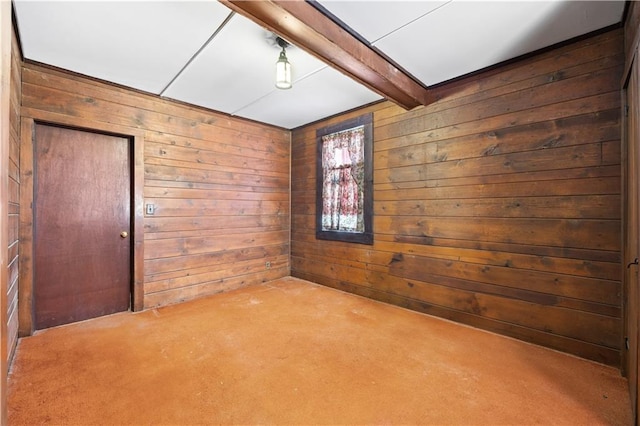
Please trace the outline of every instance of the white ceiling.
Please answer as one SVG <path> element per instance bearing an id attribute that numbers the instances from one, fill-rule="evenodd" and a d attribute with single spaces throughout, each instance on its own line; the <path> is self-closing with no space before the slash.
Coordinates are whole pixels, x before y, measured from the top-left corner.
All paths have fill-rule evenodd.
<path id="1" fill-rule="evenodd" d="M 275 65 L 280 49 L 275 45 L 272 34 L 215 1 L 148 0 L 144 1 L 106 1 L 14 0 L 19 32 L 25 58 L 155 94 L 234 115 L 290 129 L 381 99 L 380 95 L 351 80 L 295 46 L 286 49 L 294 74 L 293 89 L 279 90 L 274 87 Z M 318 0 L 319 5 L 335 16 L 426 86 L 431 86 L 504 61 L 620 22 L 624 11 L 624 1 L 479 1 L 356 1 Z"/>

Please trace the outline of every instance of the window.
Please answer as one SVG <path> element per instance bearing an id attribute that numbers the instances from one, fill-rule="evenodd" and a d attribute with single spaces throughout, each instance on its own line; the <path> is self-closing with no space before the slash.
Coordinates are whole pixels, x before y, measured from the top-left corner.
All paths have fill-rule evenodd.
<path id="1" fill-rule="evenodd" d="M 339 124 L 319 129 L 316 134 L 317 145 L 316 192 L 316 239 L 335 240 L 368 244 L 373 244 L 372 219 L 373 196 L 372 191 L 372 113 Z"/>

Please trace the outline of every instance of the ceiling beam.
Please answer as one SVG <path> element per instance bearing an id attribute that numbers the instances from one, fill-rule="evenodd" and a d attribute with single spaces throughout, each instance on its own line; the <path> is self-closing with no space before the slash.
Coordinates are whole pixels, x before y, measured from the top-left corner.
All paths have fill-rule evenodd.
<path id="1" fill-rule="evenodd" d="M 372 48 L 355 37 L 310 4 L 303 0 L 291 1 L 268 0 L 258 1 L 234 0 L 221 0 L 221 2 L 239 14 L 243 15 L 302 49 L 384 97 L 406 109 L 412 109 L 421 105 L 428 105 L 436 100 L 427 89 L 394 65 Z"/>

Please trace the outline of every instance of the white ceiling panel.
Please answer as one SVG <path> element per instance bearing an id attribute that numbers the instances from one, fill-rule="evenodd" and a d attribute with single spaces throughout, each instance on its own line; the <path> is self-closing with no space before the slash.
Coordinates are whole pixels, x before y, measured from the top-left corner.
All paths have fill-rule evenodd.
<path id="1" fill-rule="evenodd" d="M 231 11 L 217 2 L 189 1 L 148 1 L 140 2 L 118 1 L 33 1 L 15 0 L 15 7 L 24 55 L 30 59 L 87 75 L 157 94 L 165 87 L 190 58 L 206 41 Z"/>
<path id="2" fill-rule="evenodd" d="M 293 69 L 294 84 L 291 90 L 274 89 L 274 76 L 279 50 L 267 36 L 274 36 L 240 15 L 234 15 L 224 27 L 219 28 L 231 14 L 230 10 L 216 1 L 204 0 L 85 1 L 81 0 L 13 0 L 24 58 L 218 111 L 286 128 L 293 128 L 379 100 L 380 96 L 332 69 L 295 46 L 286 50 Z M 433 85 L 622 21 L 625 0 L 600 1 L 546 0 L 535 1 L 399 0 L 318 0 L 320 5 L 370 42 L 392 60 L 427 86 Z"/>
<path id="3" fill-rule="evenodd" d="M 270 123 L 286 128 L 293 128 L 345 111 L 382 99 L 378 94 L 351 80 L 339 72 L 326 66 L 320 71 L 301 80 L 290 89 L 286 90 L 276 90 L 236 113 L 239 116 L 258 121 Z"/>
<path id="4" fill-rule="evenodd" d="M 444 5 L 451 0 L 435 1 L 425 0 L 421 1 L 389 0 L 372 1 L 368 0 L 321 0 L 317 2 L 329 12 L 340 19 L 347 25 L 370 43 L 374 42 L 383 37 Z"/>
<path id="5" fill-rule="evenodd" d="M 243 16 L 236 14 L 165 92 L 165 96 L 232 114 L 275 90 L 275 65 L 281 50 L 275 43 L 273 34 L 265 30 Z M 293 46 L 285 50 L 292 67 L 294 87 L 298 80 L 326 66 L 320 60 Z M 294 96 L 288 93 L 287 97 Z"/>
<path id="6" fill-rule="evenodd" d="M 378 48 L 426 85 L 433 85 L 580 35 L 620 22 L 625 2 L 569 1 L 492 1 L 459 1 L 455 0 L 374 43 Z"/>

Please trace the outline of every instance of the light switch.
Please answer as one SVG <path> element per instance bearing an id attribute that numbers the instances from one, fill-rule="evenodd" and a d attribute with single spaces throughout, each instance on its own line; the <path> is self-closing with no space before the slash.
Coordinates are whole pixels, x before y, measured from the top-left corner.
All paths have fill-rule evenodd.
<path id="1" fill-rule="evenodd" d="M 153 215 L 155 212 L 155 205 L 153 204 L 146 204 L 146 214 L 149 215 Z"/>

